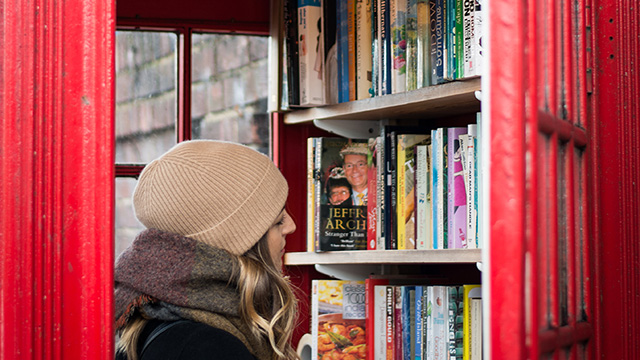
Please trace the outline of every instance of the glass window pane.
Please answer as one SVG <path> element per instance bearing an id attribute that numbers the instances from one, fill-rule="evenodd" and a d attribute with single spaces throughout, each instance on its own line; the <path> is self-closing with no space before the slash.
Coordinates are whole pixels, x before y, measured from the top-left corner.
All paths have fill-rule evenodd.
<path id="1" fill-rule="evenodd" d="M 200 33 L 192 36 L 192 102 L 191 106 L 193 139 L 215 139 L 239 142 L 253 147 L 266 154 L 269 148 L 269 116 L 267 112 L 268 78 L 268 37 L 260 36 Z"/>
<path id="2" fill-rule="evenodd" d="M 137 180 L 133 178 L 116 178 L 115 185 L 115 254 L 116 258 L 130 245 L 137 234 L 145 228 L 136 218 L 134 214 L 132 202 L 132 196 Z"/>
<path id="3" fill-rule="evenodd" d="M 168 32 L 116 31 L 116 164 L 147 163 L 162 154 L 176 143 L 177 103 L 177 34 Z"/>

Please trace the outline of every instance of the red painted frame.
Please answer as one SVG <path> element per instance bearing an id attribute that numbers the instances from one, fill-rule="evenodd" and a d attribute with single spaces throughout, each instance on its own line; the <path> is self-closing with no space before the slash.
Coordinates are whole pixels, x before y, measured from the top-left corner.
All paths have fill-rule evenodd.
<path id="1" fill-rule="evenodd" d="M 113 205 L 114 193 L 113 148 L 105 145 L 113 142 L 114 54 L 115 4 L 108 2 L 7 0 L 0 6 L 0 54 L 0 118 L 2 130 L 0 140 L 0 168 L 3 175 L 0 196 L 0 250 L 2 257 L 0 268 L 0 358 L 82 359 L 113 359 Z"/>

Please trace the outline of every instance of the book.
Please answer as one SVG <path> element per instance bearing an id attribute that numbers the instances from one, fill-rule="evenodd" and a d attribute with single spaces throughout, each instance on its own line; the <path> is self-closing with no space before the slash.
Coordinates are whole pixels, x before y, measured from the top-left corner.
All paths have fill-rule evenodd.
<path id="1" fill-rule="evenodd" d="M 463 360 L 469 360 L 471 351 L 470 352 L 471 343 L 469 335 L 471 334 L 470 307 L 472 297 L 473 298 L 480 298 L 482 293 L 481 286 L 477 284 L 467 284 L 463 286 Z"/>
<path id="2" fill-rule="evenodd" d="M 447 355 L 448 345 L 448 303 L 447 286 L 438 285 L 433 287 L 432 302 L 431 301 L 433 323 L 432 327 L 433 331 L 429 337 L 432 338 L 433 346 L 430 350 L 430 356 L 432 353 L 432 359 L 445 359 Z"/>
<path id="3" fill-rule="evenodd" d="M 414 147 L 419 144 L 428 144 L 430 141 L 430 134 L 398 134 L 397 137 L 398 148 L 397 153 L 397 205 L 396 210 L 398 228 L 397 232 L 398 240 L 398 249 L 416 249 L 415 228 L 415 152 Z"/>
<path id="4" fill-rule="evenodd" d="M 376 158 L 377 162 L 377 210 L 376 214 L 377 220 L 377 249 L 382 250 L 386 249 L 385 210 L 385 187 L 386 183 L 385 178 L 385 153 L 384 136 L 378 136 L 377 139 L 378 149 Z"/>
<path id="5" fill-rule="evenodd" d="M 391 71 L 392 93 L 398 93 L 406 91 L 406 6 L 407 0 L 390 0 L 389 13 L 390 18 L 392 67 Z"/>
<path id="6" fill-rule="evenodd" d="M 434 212 L 434 229 L 437 233 L 434 233 L 434 249 L 448 249 L 448 167 L 447 163 L 448 157 L 447 151 L 448 145 L 447 131 L 446 128 L 438 128 L 435 133 L 435 141 L 434 146 L 435 160 L 433 164 L 434 182 Z"/>
<path id="7" fill-rule="evenodd" d="M 444 52 L 445 48 L 445 29 L 444 0 L 429 0 L 430 26 L 430 47 L 431 79 L 430 84 L 433 85 L 444 83 L 444 68 L 445 56 Z"/>
<path id="8" fill-rule="evenodd" d="M 416 46 L 416 88 L 422 88 L 430 85 L 430 38 L 429 29 L 429 0 L 417 0 Z"/>
<path id="9" fill-rule="evenodd" d="M 349 101 L 355 101 L 357 97 L 356 49 L 356 7 L 356 0 L 344 0 L 347 4 L 347 27 L 348 57 L 348 73 L 349 95 Z"/>
<path id="10" fill-rule="evenodd" d="M 378 221 L 378 196 L 377 191 L 378 185 L 377 181 L 378 173 L 378 163 L 377 159 L 379 151 L 378 152 L 379 145 L 378 141 L 379 137 L 375 138 L 370 138 L 368 141 L 368 153 L 367 157 L 368 169 L 368 173 L 367 216 L 367 250 L 376 250 L 378 241 L 377 237 L 379 233 L 377 232 Z"/>
<path id="11" fill-rule="evenodd" d="M 315 234 L 314 217 L 315 219 L 315 176 L 314 174 L 315 168 L 314 164 L 315 160 L 315 152 L 316 138 L 312 137 L 307 139 L 307 251 L 314 252 L 316 243 Z"/>
<path id="12" fill-rule="evenodd" d="M 475 28 L 475 0 L 468 1 L 463 1 L 463 14 L 462 18 L 463 24 L 462 29 L 463 33 L 462 37 L 463 60 L 462 73 L 464 77 L 477 75 L 475 56 L 475 34 L 474 36 Z"/>
<path id="13" fill-rule="evenodd" d="M 378 23 L 380 54 L 380 75 L 379 79 L 380 87 L 380 95 L 392 94 L 392 63 L 390 13 L 389 6 L 391 0 L 378 0 L 378 14 L 379 16 Z"/>
<path id="14" fill-rule="evenodd" d="M 379 40 L 378 19 L 378 11 L 379 13 L 378 4 L 378 0 L 371 0 L 371 50 L 372 66 L 370 95 L 372 97 L 378 96 L 379 94 L 380 50 Z"/>
<path id="15" fill-rule="evenodd" d="M 415 355 L 415 340 L 414 336 L 415 328 L 415 286 L 407 285 L 400 287 L 401 291 L 401 295 L 402 307 L 401 311 L 402 335 L 402 352 L 401 360 L 412 360 Z"/>
<path id="16" fill-rule="evenodd" d="M 421 285 L 417 285 L 415 288 L 415 294 L 414 298 L 415 304 L 415 311 L 414 315 L 415 319 L 414 336 L 415 347 L 413 359 L 416 360 L 422 360 L 426 358 L 424 354 L 423 337 L 425 333 L 425 330 L 423 330 L 424 324 L 424 297 L 426 286 Z"/>
<path id="17" fill-rule="evenodd" d="M 379 360 L 386 359 L 386 344 L 385 340 L 386 326 L 380 326 L 385 324 L 386 304 L 386 286 L 389 281 L 384 278 L 367 278 L 365 281 L 365 313 L 367 333 L 367 359 L 375 359 Z"/>
<path id="18" fill-rule="evenodd" d="M 318 230 L 318 251 L 363 250 L 367 249 L 367 212 L 366 197 L 368 189 L 367 168 L 367 140 L 363 140 L 325 137 L 316 139 L 316 166 L 320 179 L 316 185 L 322 190 L 316 190 L 318 211 L 316 211 Z"/>
<path id="19" fill-rule="evenodd" d="M 482 332 L 483 334 L 482 327 L 483 318 L 482 315 L 482 298 L 470 298 L 470 316 L 469 314 L 470 321 L 469 333 L 470 343 L 470 353 L 469 360 L 482 360 Z"/>
<path id="20" fill-rule="evenodd" d="M 337 25 L 337 55 L 338 99 L 340 103 L 349 101 L 349 67 L 348 26 L 347 1 L 342 0 L 337 2 L 336 11 Z"/>
<path id="21" fill-rule="evenodd" d="M 286 92 L 283 96 L 288 104 L 288 106 L 296 106 L 300 104 L 299 75 L 299 58 L 298 27 L 297 0 L 286 0 L 283 5 L 284 17 L 284 39 L 285 43 L 282 50 L 286 53 L 284 57 L 286 64 L 284 68 L 286 71 L 286 75 L 283 80 L 286 80 Z"/>
<path id="22" fill-rule="evenodd" d="M 485 0 L 475 0 L 474 3 L 475 4 L 474 11 L 474 26 L 473 49 L 475 65 L 475 70 L 474 75 L 481 75 L 482 71 L 483 61 L 483 11 L 482 4 Z"/>
<path id="23" fill-rule="evenodd" d="M 356 87 L 356 99 L 358 100 L 371 97 L 370 91 L 372 80 L 372 52 L 371 23 L 371 0 L 356 0 Z"/>
<path id="24" fill-rule="evenodd" d="M 462 156 L 463 150 L 461 145 L 460 136 L 467 133 L 467 127 L 451 127 L 447 129 L 448 133 L 448 148 L 449 152 L 448 161 L 448 220 L 449 218 L 448 227 L 449 248 L 453 248 L 458 249 L 467 248 L 467 218 L 466 205 L 467 207 L 465 184 L 463 173 L 463 165 Z"/>
<path id="25" fill-rule="evenodd" d="M 464 24 L 463 20 L 464 16 L 464 0 L 454 0 L 455 8 L 455 30 L 454 34 L 455 40 L 455 53 L 454 51 L 455 59 L 455 79 L 462 78 L 465 76 L 464 71 Z M 469 0 L 465 1 L 469 4 L 472 2 Z"/>
<path id="26" fill-rule="evenodd" d="M 404 337 L 403 333 L 406 329 L 405 328 L 403 312 L 403 307 L 404 303 L 403 298 L 405 296 L 404 291 L 405 286 L 399 285 L 394 286 L 394 300 L 395 298 L 394 307 L 394 352 L 393 352 L 395 360 L 404 360 L 404 349 L 406 346 L 404 342 Z"/>
<path id="27" fill-rule="evenodd" d="M 449 292 L 449 359 L 462 359 L 463 351 L 463 303 L 462 299 L 463 293 L 463 286 L 449 286 L 448 290 Z"/>
<path id="28" fill-rule="evenodd" d="M 395 305 L 394 286 L 385 286 L 386 296 L 386 309 L 385 322 L 386 356 L 386 360 L 395 360 L 394 354 L 395 350 L 395 324 L 394 320 L 395 310 Z"/>
<path id="29" fill-rule="evenodd" d="M 422 250 L 433 249 L 432 197 L 431 192 L 431 144 L 427 145 L 417 145 L 416 148 L 416 201 L 415 221 L 416 227 L 416 249 Z"/>
<path id="30" fill-rule="evenodd" d="M 417 82 L 418 70 L 417 34 L 418 28 L 418 0 L 405 0 L 407 4 L 406 17 L 406 48 L 405 52 L 406 56 L 406 83 L 405 87 L 407 91 L 415 90 L 417 88 L 418 80 Z"/>
<path id="31" fill-rule="evenodd" d="M 323 45 L 324 37 L 320 34 L 322 26 L 320 0 L 298 0 L 298 22 L 299 58 L 300 106 L 316 106 L 325 104 L 324 91 L 324 86 L 322 77 L 324 57 Z"/>
<path id="32" fill-rule="evenodd" d="M 467 154 L 468 184 L 467 189 L 467 240 L 468 248 L 477 248 L 477 229 L 476 222 L 478 209 L 477 208 L 477 173 L 476 169 L 477 157 L 476 151 L 477 149 L 477 124 L 468 124 L 468 131 Z"/>
<path id="33" fill-rule="evenodd" d="M 312 320 L 311 324 L 312 336 L 312 354 L 317 354 L 317 359 L 321 360 L 326 356 L 332 356 L 341 358 L 347 354 L 354 353 L 362 357 L 367 353 L 365 310 L 365 286 L 364 281 L 330 280 L 312 280 L 311 302 Z"/>
<path id="34" fill-rule="evenodd" d="M 335 104 L 339 102 L 338 85 L 338 57 L 337 40 L 337 23 L 336 0 L 321 0 L 322 12 L 322 27 L 321 34 L 323 34 L 323 53 L 324 57 L 323 76 L 323 81 L 325 93 L 324 95 L 326 104 Z"/>

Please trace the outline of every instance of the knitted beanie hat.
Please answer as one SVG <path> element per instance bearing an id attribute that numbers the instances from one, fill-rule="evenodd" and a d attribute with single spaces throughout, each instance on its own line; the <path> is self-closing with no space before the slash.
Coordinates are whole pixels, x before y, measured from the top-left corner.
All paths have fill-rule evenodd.
<path id="1" fill-rule="evenodd" d="M 162 156 L 148 164 L 143 170 L 133 194 L 133 203 L 136 217 L 145 226 L 195 239 L 237 255 L 243 254 L 259 241 L 271 226 L 284 207 L 288 193 L 288 185 L 281 173 L 268 157 L 246 146 L 228 142 L 208 140 L 193 140 L 179 143 Z"/>

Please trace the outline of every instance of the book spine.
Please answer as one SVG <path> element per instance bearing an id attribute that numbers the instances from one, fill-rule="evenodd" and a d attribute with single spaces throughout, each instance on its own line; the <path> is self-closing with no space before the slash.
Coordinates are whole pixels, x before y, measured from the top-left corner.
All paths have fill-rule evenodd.
<path id="1" fill-rule="evenodd" d="M 307 139 L 307 251 L 311 252 L 315 251 L 315 229 L 314 225 L 315 211 L 315 180 L 314 176 L 315 166 L 315 142 L 316 138 L 311 137 Z"/>
<path id="2" fill-rule="evenodd" d="M 318 354 L 318 338 L 319 334 L 318 327 L 319 303 L 318 298 L 319 284 L 319 280 L 312 280 L 311 287 L 312 291 L 311 292 L 311 333 L 312 337 L 311 352 L 313 354 Z"/>
<path id="3" fill-rule="evenodd" d="M 338 63 L 338 78 L 339 102 L 349 102 L 349 62 L 348 25 L 347 2 L 348 1 L 340 0 L 337 3 L 337 17 L 338 37 L 337 41 L 338 45 L 337 53 Z"/>
<path id="4" fill-rule="evenodd" d="M 323 37 L 320 36 L 321 24 L 321 11 L 320 0 L 298 0 L 298 25 L 300 70 L 299 74 L 300 88 L 300 106 L 311 106 L 324 105 L 324 85 L 322 80 L 323 46 Z"/>
<path id="5" fill-rule="evenodd" d="M 347 4 L 348 38 L 348 69 L 349 97 L 349 101 L 355 101 L 357 97 L 356 53 L 356 0 L 346 0 Z"/>
<path id="6" fill-rule="evenodd" d="M 428 86 L 430 83 L 430 46 L 429 23 L 429 0 L 417 0 L 416 17 L 417 22 L 416 29 L 416 88 L 420 88 Z"/>
<path id="7" fill-rule="evenodd" d="M 284 6 L 284 15 L 286 38 L 286 60 L 287 64 L 286 75 L 288 100 L 289 106 L 294 106 L 299 105 L 300 101 L 299 96 L 299 53 L 298 30 L 298 19 L 297 0 L 286 0 Z"/>
<path id="8" fill-rule="evenodd" d="M 392 72 L 391 71 L 392 80 L 392 93 L 398 93 L 406 91 L 406 4 L 406 0 L 390 0 L 390 14 L 391 36 Z"/>
<path id="9" fill-rule="evenodd" d="M 454 35 L 455 39 L 455 63 L 456 67 L 455 78 L 457 79 L 465 77 L 464 70 L 464 24 L 463 20 L 464 14 L 464 0 L 455 0 L 455 31 Z M 467 0 L 467 4 L 471 2 Z"/>
<path id="10" fill-rule="evenodd" d="M 377 141 L 378 145 L 377 158 L 377 212 L 376 214 L 377 218 L 377 249 L 382 250 L 386 249 L 385 238 L 386 235 L 385 230 L 385 184 L 386 186 L 385 177 L 385 165 L 384 136 L 379 136 Z"/>
<path id="11" fill-rule="evenodd" d="M 381 63 L 380 72 L 380 95 L 386 95 L 392 93 L 391 77 L 392 63 L 390 24 L 389 7 L 389 2 L 392 0 L 379 0 L 379 22 L 380 44 L 380 59 Z"/>
<path id="12" fill-rule="evenodd" d="M 445 53 L 444 55 L 445 33 L 444 2 L 446 0 L 429 0 L 430 14 L 430 37 L 431 41 L 430 45 L 431 49 L 430 55 L 431 65 L 431 85 L 440 84 L 444 82 L 444 71 Z"/>
<path id="13" fill-rule="evenodd" d="M 470 360 L 470 347 L 471 345 L 469 336 L 471 332 L 470 307 L 470 301 L 473 296 L 474 298 L 474 293 L 480 292 L 480 285 L 472 284 L 463 285 L 463 299 L 462 297 L 463 305 L 463 360 Z"/>
<path id="14" fill-rule="evenodd" d="M 403 303 L 403 290 L 404 286 L 394 286 L 394 296 L 395 300 L 394 317 L 394 360 L 403 360 L 404 354 L 404 349 L 405 345 L 403 341 L 404 340 L 403 335 L 404 326 L 402 313 Z"/>
<path id="15" fill-rule="evenodd" d="M 368 149 L 369 149 L 367 158 L 368 164 L 368 181 L 367 185 L 368 189 L 367 196 L 367 250 L 377 250 L 377 229 L 378 225 L 377 220 L 377 190 L 378 186 L 377 181 L 377 172 L 378 143 L 377 138 L 370 138 L 368 141 Z"/>
<path id="16" fill-rule="evenodd" d="M 448 325 L 447 327 L 448 319 L 448 300 L 446 286 L 434 286 L 434 299 L 432 311 L 433 311 L 433 359 L 445 359 L 446 357 L 448 346 Z"/>
<path id="17" fill-rule="evenodd" d="M 394 360 L 394 348 L 395 340 L 394 323 L 395 303 L 394 290 L 394 286 L 386 286 L 386 320 L 385 322 L 386 326 L 385 330 L 386 336 L 385 335 L 386 343 L 386 360 Z"/>
<path id="18" fill-rule="evenodd" d="M 474 48 L 473 50 L 474 54 L 475 66 L 476 70 L 474 74 L 477 75 L 482 75 L 483 57 L 483 44 L 482 40 L 483 34 L 483 11 L 482 4 L 483 0 L 475 0 L 474 2 L 475 6 L 474 11 L 474 32 L 473 36 Z"/>
<path id="19" fill-rule="evenodd" d="M 477 248 L 477 240 L 475 224 L 475 218 L 477 213 L 476 202 L 476 191 L 477 193 L 476 184 L 476 148 L 477 126 L 476 124 L 470 124 L 468 127 L 468 133 L 469 137 L 467 147 L 467 166 L 468 170 L 467 203 L 467 240 L 468 248 Z"/>
<path id="20" fill-rule="evenodd" d="M 358 100 L 371 97 L 370 93 L 372 72 L 372 58 L 371 53 L 372 49 L 371 26 L 371 0 L 356 0 L 356 69 L 357 77 L 356 82 L 357 86 L 356 97 Z"/>
<path id="21" fill-rule="evenodd" d="M 398 210 L 397 205 L 397 136 L 395 132 L 392 131 L 388 139 L 390 142 L 390 161 L 387 163 L 391 164 L 390 170 L 391 168 L 390 193 L 391 193 L 390 210 L 390 248 L 394 250 L 398 249 L 398 238 L 397 236 L 398 224 L 396 215 Z"/>
<path id="22" fill-rule="evenodd" d="M 367 359 L 386 360 L 387 355 L 386 342 L 387 333 L 386 328 L 386 309 L 387 307 L 386 292 L 387 285 L 374 285 L 374 300 L 373 327 L 369 328 L 373 330 L 373 341 L 368 343 L 372 345 L 373 356 L 369 358 L 370 352 L 367 353 Z"/>
<path id="23" fill-rule="evenodd" d="M 474 0 L 463 1 L 463 47 L 464 59 L 463 74 L 465 77 L 477 75 L 476 71 L 475 56 L 474 52 L 475 12 Z"/>
<path id="24" fill-rule="evenodd" d="M 449 228 L 448 232 L 450 236 L 449 247 L 459 249 L 467 247 L 467 237 L 466 208 L 467 204 L 464 178 L 463 171 L 462 153 L 463 151 L 460 140 L 460 136 L 467 134 L 467 127 L 455 127 L 453 128 L 448 128 L 448 146 L 449 150 L 448 165 L 449 196 L 448 200 Z"/>
<path id="25" fill-rule="evenodd" d="M 427 360 L 435 360 L 434 354 L 435 354 L 434 348 L 435 344 L 434 329 L 434 306 L 435 302 L 434 295 L 434 286 L 428 286 L 427 288 L 426 307 L 426 323 L 425 352 Z"/>
<path id="26" fill-rule="evenodd" d="M 470 322 L 471 324 L 469 328 L 470 352 L 470 360 L 482 359 L 482 298 L 472 298 L 470 301 Z"/>
<path id="27" fill-rule="evenodd" d="M 433 157 L 433 161 L 431 163 L 431 178 L 430 180 L 432 185 L 431 189 L 432 201 L 431 205 L 432 223 L 432 249 L 441 249 L 438 245 L 439 233 L 441 231 L 440 218 L 438 209 L 439 203 L 439 199 L 438 195 L 440 190 L 438 181 L 439 171 L 437 166 L 439 157 L 438 149 L 441 140 L 436 129 L 431 130 L 432 141 L 431 148 Z"/>
<path id="28" fill-rule="evenodd" d="M 321 170 L 322 166 L 322 160 L 323 138 L 316 138 L 315 142 L 314 179 L 314 189 L 315 193 L 314 198 L 314 230 L 315 252 L 320 251 L 320 229 L 321 207 L 320 208 L 322 189 L 322 174 Z"/>
<path id="29" fill-rule="evenodd" d="M 396 199 L 396 211 L 397 233 L 397 249 L 402 250 L 407 249 L 406 238 L 406 226 L 404 214 L 405 210 L 405 198 L 406 176 L 405 161 L 406 163 L 407 136 L 398 133 L 397 138 L 397 161 L 396 166 L 397 176 Z"/>
<path id="30" fill-rule="evenodd" d="M 415 310 L 414 314 L 415 322 L 415 330 L 414 335 L 415 347 L 414 360 L 422 360 L 426 358 L 423 355 L 423 290 L 424 286 L 419 285 L 415 287 Z"/>
<path id="31" fill-rule="evenodd" d="M 456 17 L 455 5 L 457 0 L 444 0 L 445 8 L 444 12 L 445 16 L 445 31 L 446 37 L 444 46 L 446 55 L 445 66 L 445 80 L 455 80 L 457 75 L 456 72 L 456 36 L 455 38 L 456 25 L 455 21 Z"/>
<path id="32" fill-rule="evenodd" d="M 321 21 L 322 27 L 321 34 L 323 38 L 322 48 L 323 48 L 323 62 L 321 70 L 325 93 L 324 92 L 325 104 L 335 104 L 339 102 L 338 86 L 337 57 L 337 23 L 336 0 L 321 0 L 322 6 L 322 14 Z"/>
<path id="33" fill-rule="evenodd" d="M 418 63 L 417 43 L 418 19 L 418 7 L 417 0 L 406 0 L 407 4 L 406 17 L 406 48 L 405 52 L 406 56 L 406 91 L 416 90 L 418 84 L 417 79 L 418 71 L 417 67 Z"/>
<path id="34" fill-rule="evenodd" d="M 380 57 L 379 41 L 378 18 L 379 9 L 378 8 L 379 4 L 378 0 L 371 0 L 371 54 L 372 62 L 371 83 L 371 87 L 369 91 L 369 96 L 374 97 L 379 95 L 379 85 Z"/>
<path id="35" fill-rule="evenodd" d="M 421 250 L 429 249 L 428 244 L 428 238 L 427 234 L 432 230 L 428 227 L 427 214 L 430 210 L 427 201 L 427 189 L 428 167 L 427 157 L 428 145 L 418 145 L 416 148 L 416 170 L 415 174 L 416 212 L 415 220 L 416 230 L 416 249 Z"/>
<path id="36" fill-rule="evenodd" d="M 442 229 L 442 249 L 449 249 L 449 243 L 450 235 L 448 231 L 450 218 L 449 220 L 450 215 L 448 211 L 448 160 L 449 156 L 448 149 L 448 139 L 447 128 L 442 128 L 442 138 L 441 142 L 442 150 L 441 166 L 442 170 L 440 171 L 441 177 L 440 185 L 441 185 L 441 195 Z"/>

